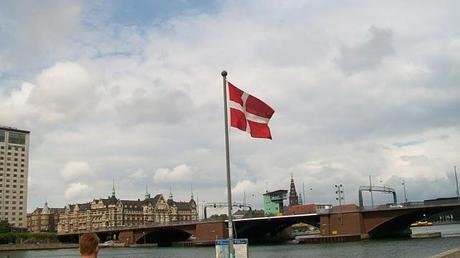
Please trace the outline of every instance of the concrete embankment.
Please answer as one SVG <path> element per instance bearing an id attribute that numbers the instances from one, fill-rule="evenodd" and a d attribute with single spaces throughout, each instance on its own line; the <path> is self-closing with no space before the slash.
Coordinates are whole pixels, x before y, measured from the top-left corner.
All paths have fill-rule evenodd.
<path id="1" fill-rule="evenodd" d="M 0 251 L 6 251 L 27 250 L 38 250 L 57 249 L 67 249 L 78 248 L 78 244 L 73 244 L 53 243 L 49 243 L 47 244 L 12 244 L 0 245 Z"/>
<path id="2" fill-rule="evenodd" d="M 431 257 L 432 258 L 460 258 L 460 248 L 454 248 L 456 249 L 452 249 L 439 254 Z"/>
<path id="3" fill-rule="evenodd" d="M 417 239 L 432 238 L 438 238 L 442 237 L 442 236 L 441 232 L 426 232 L 428 233 L 423 233 L 411 234 L 411 238 Z"/>

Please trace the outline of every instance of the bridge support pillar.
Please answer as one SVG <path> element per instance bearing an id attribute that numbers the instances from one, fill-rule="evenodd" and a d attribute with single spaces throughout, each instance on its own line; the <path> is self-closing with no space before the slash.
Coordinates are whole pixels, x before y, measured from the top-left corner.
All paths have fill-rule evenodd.
<path id="1" fill-rule="evenodd" d="M 134 232 L 132 231 L 123 231 L 119 233 L 118 240 L 123 242 L 127 245 L 130 245 L 135 243 Z"/>
<path id="2" fill-rule="evenodd" d="M 334 207 L 331 213 L 325 214 L 320 214 L 320 233 L 322 236 L 341 235 L 360 235 L 363 237 L 366 232 L 363 232 L 363 218 L 361 212 L 357 208 L 357 206 L 350 207 L 349 205 L 342 207 L 342 211 L 340 211 L 340 207 Z"/>
<path id="3" fill-rule="evenodd" d="M 196 240 L 201 241 L 212 240 L 226 238 L 228 237 L 228 230 L 225 222 L 212 222 L 208 223 L 196 224 Z"/>

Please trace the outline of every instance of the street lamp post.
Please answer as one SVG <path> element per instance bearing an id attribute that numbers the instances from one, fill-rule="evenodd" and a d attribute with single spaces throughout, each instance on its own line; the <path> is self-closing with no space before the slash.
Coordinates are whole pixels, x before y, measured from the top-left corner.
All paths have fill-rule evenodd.
<path id="1" fill-rule="evenodd" d="M 405 203 L 407 203 L 408 202 L 407 197 L 406 184 L 404 179 L 403 179 L 401 184 L 403 185 L 404 193 Z"/>
<path id="2" fill-rule="evenodd" d="M 343 224 L 343 219 L 342 200 L 344 199 L 343 196 L 344 192 L 343 191 L 343 185 L 341 184 L 337 185 L 335 185 L 335 189 L 336 189 L 335 193 L 337 194 L 336 200 L 339 202 L 340 210 L 340 222 L 342 226 Z"/>
<path id="3" fill-rule="evenodd" d="M 460 194 L 459 190 L 458 179 L 457 175 L 456 166 L 454 166 L 454 171 L 456 183 L 456 190 L 457 200 L 460 201 Z"/>

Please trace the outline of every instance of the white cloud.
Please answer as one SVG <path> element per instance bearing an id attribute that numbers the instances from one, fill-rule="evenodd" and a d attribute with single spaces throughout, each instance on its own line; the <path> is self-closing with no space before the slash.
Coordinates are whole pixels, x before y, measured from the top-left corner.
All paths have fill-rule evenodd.
<path id="1" fill-rule="evenodd" d="M 139 179 L 143 179 L 147 177 L 146 171 L 145 173 L 143 170 L 137 170 L 133 172 L 127 176 L 132 179 L 138 180 Z"/>
<path id="2" fill-rule="evenodd" d="M 74 200 L 78 200 L 80 201 L 85 199 L 86 198 L 91 198 L 93 195 L 93 188 L 90 186 L 86 184 L 78 182 L 74 183 L 71 183 L 65 191 L 64 195 L 67 201 L 73 202 Z M 85 200 L 88 201 L 90 200 Z"/>
<path id="3" fill-rule="evenodd" d="M 11 2 L 4 2 L 0 11 L 0 36 L 9 48 L 0 50 L 0 60 L 4 62 L 0 68 L 0 75 L 4 70 L 8 73 L 13 72 L 17 67 L 26 68 L 31 68 L 42 67 L 43 63 L 53 62 L 55 58 L 68 58 L 74 54 L 74 40 L 78 39 L 81 23 L 83 4 L 81 1 L 53 1 L 46 0 L 39 3 L 33 3 L 23 0 Z"/>
<path id="4" fill-rule="evenodd" d="M 194 179 L 198 178 L 199 173 L 197 168 L 189 166 L 185 164 L 181 164 L 171 169 L 169 168 L 162 168 L 158 169 L 155 171 L 154 180 L 155 183 L 173 183 L 190 182 L 194 181 Z"/>
<path id="5" fill-rule="evenodd" d="M 70 161 L 66 163 L 61 171 L 61 174 L 64 179 L 69 180 L 77 179 L 88 180 L 94 177 L 95 176 L 94 172 L 88 163 L 81 161 Z"/>
<path id="6" fill-rule="evenodd" d="M 405 177 L 413 190 L 418 183 L 426 188 L 418 197 L 448 196 L 453 192 L 435 186 L 453 164 L 460 164 L 455 148 L 460 141 L 458 69 L 459 65 L 456 2 L 449 2 L 442 6 L 431 3 L 397 2 L 364 2 L 359 5 L 316 1 L 283 3 L 260 1 L 219 1 L 216 12 L 180 15 L 154 24 L 133 26 L 112 20 L 108 9 L 103 18 L 94 15 L 94 5 L 77 2 L 61 12 L 65 4 L 49 4 L 51 14 L 48 20 L 46 8 L 38 8 L 39 14 L 22 20 L 33 8 L 17 7 L 20 15 L 0 15 L 0 22 L 6 19 L 26 31 L 6 27 L 15 44 L 0 46 L 1 69 L 7 74 L 0 72 L 0 117 L 3 123 L 32 131 L 30 173 L 35 182 L 31 186 L 30 206 L 41 205 L 45 196 L 51 195 L 58 206 L 72 200 L 62 194 L 71 191 L 58 182 L 65 177 L 74 189 L 93 187 L 90 198 L 107 195 L 111 191 L 112 179 L 120 183 L 116 193 L 121 197 L 141 197 L 147 178 L 154 179 L 151 191 L 166 193 L 171 185 L 175 196 L 188 198 L 190 184 L 203 201 L 225 201 L 225 162 L 223 134 L 221 69 L 227 69 L 232 82 L 273 106 L 276 112 L 271 122 L 273 141 L 252 140 L 245 133 L 231 129 L 231 149 L 233 185 L 236 200 L 241 201 L 243 191 L 253 191 L 255 203 L 259 203 L 264 190 L 288 189 L 290 173 L 294 173 L 298 188 L 303 181 L 307 188 L 307 200 L 319 202 L 334 202 L 333 184 L 344 183 L 348 201 L 356 199 L 359 185 L 368 184 L 368 174 L 399 187 L 398 179 Z M 67 161 L 83 161 L 89 166 L 74 170 Z M 90 183 L 80 179 L 96 173 Z M 40 31 L 51 20 L 56 23 Z M 29 26 L 36 18 L 38 26 Z"/>

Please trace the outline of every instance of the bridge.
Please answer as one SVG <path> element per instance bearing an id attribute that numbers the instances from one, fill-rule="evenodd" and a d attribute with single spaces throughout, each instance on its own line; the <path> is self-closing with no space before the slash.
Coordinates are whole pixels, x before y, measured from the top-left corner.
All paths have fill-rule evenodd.
<path id="1" fill-rule="evenodd" d="M 353 235 L 358 236 L 362 239 L 392 236 L 407 236 L 410 232 L 410 224 L 427 216 L 460 207 L 460 202 L 447 204 L 429 205 L 421 203 L 394 204 L 370 209 L 360 208 L 354 204 L 350 205 L 335 206 L 328 210 L 318 210 L 317 213 L 241 219 L 234 219 L 236 238 L 248 238 L 250 242 L 267 242 L 279 239 L 288 227 L 301 222 L 316 226 L 320 229 L 320 236 L 326 237 L 331 236 Z M 107 239 L 117 239 L 128 244 L 134 244 L 155 243 L 164 244 L 189 240 L 193 240 L 198 243 L 208 243 L 220 238 L 226 238 L 228 234 L 226 221 L 195 221 L 189 222 L 148 225 L 132 228 L 112 228 L 95 231 L 103 241 Z M 62 241 L 78 241 L 78 236 L 85 232 L 58 233 L 58 238 Z"/>

